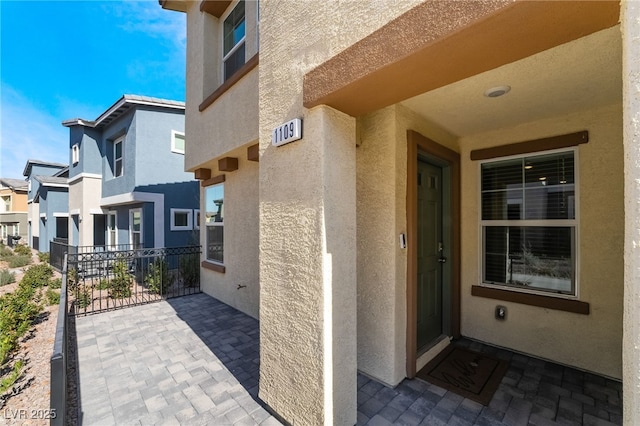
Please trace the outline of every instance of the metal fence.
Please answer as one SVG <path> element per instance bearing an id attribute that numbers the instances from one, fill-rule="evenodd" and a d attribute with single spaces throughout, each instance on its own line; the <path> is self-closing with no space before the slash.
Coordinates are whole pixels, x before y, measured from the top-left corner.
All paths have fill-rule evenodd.
<path id="1" fill-rule="evenodd" d="M 63 271 L 66 261 L 63 259 L 66 253 L 73 254 L 77 252 L 78 247 L 74 246 L 69 246 L 66 242 L 62 242 L 54 240 L 49 243 L 49 262 L 52 267 L 58 271 Z"/>
<path id="2" fill-rule="evenodd" d="M 67 281 L 66 258 L 63 256 L 65 266 L 62 271 L 62 283 L 53 351 L 50 361 L 50 391 L 51 425 L 65 425 L 67 398 L 67 374 L 68 370 L 67 366 L 68 362 L 67 331 Z"/>
<path id="3" fill-rule="evenodd" d="M 78 247 L 75 253 L 69 253 L 67 263 L 68 286 L 67 291 L 71 315 L 80 315 L 99 312 L 148 303 L 164 299 L 202 292 L 200 288 L 200 259 L 201 247 L 192 246 L 173 248 L 161 248 L 113 250 L 113 247 L 101 247 Z"/>

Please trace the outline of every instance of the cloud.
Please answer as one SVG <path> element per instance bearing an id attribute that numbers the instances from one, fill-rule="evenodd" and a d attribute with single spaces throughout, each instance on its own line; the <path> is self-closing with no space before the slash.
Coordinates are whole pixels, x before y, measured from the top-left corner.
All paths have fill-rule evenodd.
<path id="1" fill-rule="evenodd" d="M 1 108 L 0 113 L 0 177 L 15 178 L 23 178 L 22 174 L 28 159 L 37 159 L 51 162 L 68 163 L 68 129 L 62 126 L 59 118 L 47 114 L 17 91 L 2 82 L 0 89 Z"/>
<path id="2" fill-rule="evenodd" d="M 166 40 L 174 44 L 179 51 L 184 54 L 186 47 L 186 14 L 169 11 L 162 9 L 156 0 L 148 0 L 146 1 L 138 1 L 116 2 L 110 3 L 106 8 L 107 13 L 111 13 L 121 18 L 122 22 L 119 27 L 125 31 L 132 33 L 136 32 L 143 33 L 151 37 Z"/>

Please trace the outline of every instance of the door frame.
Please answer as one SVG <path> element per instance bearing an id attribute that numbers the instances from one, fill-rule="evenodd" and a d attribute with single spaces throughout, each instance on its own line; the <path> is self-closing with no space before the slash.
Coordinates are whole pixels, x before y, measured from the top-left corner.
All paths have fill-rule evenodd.
<path id="1" fill-rule="evenodd" d="M 451 272 L 450 276 L 451 296 L 450 317 L 451 331 L 454 338 L 460 337 L 460 191 L 460 154 L 412 130 L 407 130 L 407 196 L 406 203 L 407 225 L 407 300 L 406 371 L 407 377 L 412 378 L 416 375 L 417 347 L 417 228 L 418 223 L 417 210 L 417 167 L 420 151 L 446 164 L 445 169 L 449 168 L 450 184 L 451 215 L 450 258 Z"/>

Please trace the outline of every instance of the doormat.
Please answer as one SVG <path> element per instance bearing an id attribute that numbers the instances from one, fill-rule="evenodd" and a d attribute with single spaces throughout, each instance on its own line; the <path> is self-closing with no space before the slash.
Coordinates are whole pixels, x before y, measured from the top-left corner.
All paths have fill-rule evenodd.
<path id="1" fill-rule="evenodd" d="M 508 368 L 508 362 L 481 353 L 450 345 L 446 349 L 419 371 L 416 376 L 421 379 L 446 389 L 484 405 L 488 405 Z"/>

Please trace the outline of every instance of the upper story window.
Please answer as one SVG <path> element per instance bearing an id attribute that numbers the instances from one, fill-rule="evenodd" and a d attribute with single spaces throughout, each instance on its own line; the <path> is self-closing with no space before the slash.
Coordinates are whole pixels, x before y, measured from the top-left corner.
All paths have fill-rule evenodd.
<path id="1" fill-rule="evenodd" d="M 124 137 L 121 137 L 114 141 L 114 167 L 113 171 L 114 177 L 119 177 L 123 175 L 123 147 Z"/>
<path id="2" fill-rule="evenodd" d="M 245 4 L 244 0 L 240 0 L 230 13 L 224 20 L 223 27 L 223 59 L 224 79 L 225 81 L 244 65 L 245 61 Z"/>
<path id="3" fill-rule="evenodd" d="M 79 161 L 80 155 L 79 146 L 78 144 L 74 144 L 72 147 L 72 164 L 74 165 L 78 163 Z"/>
<path id="4" fill-rule="evenodd" d="M 481 166 L 481 218 L 482 244 L 482 283 L 516 288 L 525 291 L 539 291 L 573 296 L 577 295 L 576 283 L 578 227 L 577 218 L 576 151 L 572 150 L 484 162 Z"/>
<path id="5" fill-rule="evenodd" d="M 175 153 L 184 154 L 185 152 L 185 134 L 174 130 L 172 130 L 171 135 L 171 151 Z"/>
<path id="6" fill-rule="evenodd" d="M 2 210 L 3 212 L 7 212 L 11 211 L 11 197 L 10 195 L 8 196 L 2 196 L 2 205 L 1 203 Z"/>

